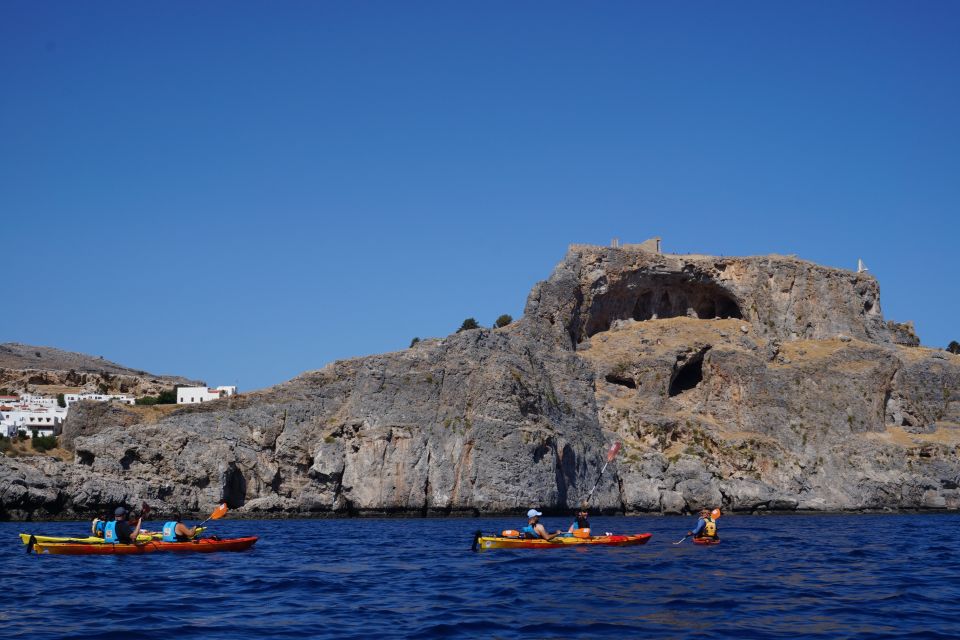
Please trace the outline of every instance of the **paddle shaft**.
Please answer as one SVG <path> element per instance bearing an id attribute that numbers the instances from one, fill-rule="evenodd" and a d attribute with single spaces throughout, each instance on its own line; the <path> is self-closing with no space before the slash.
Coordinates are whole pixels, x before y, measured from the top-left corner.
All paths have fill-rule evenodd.
<path id="1" fill-rule="evenodd" d="M 603 466 L 595 484 L 589 493 L 584 504 L 588 506 L 593 494 L 595 491 L 610 461 L 606 461 Z"/>

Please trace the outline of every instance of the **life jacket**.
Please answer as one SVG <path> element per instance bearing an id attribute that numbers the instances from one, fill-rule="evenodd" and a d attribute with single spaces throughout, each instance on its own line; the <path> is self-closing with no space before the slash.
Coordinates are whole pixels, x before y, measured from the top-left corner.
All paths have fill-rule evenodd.
<path id="1" fill-rule="evenodd" d="M 91 535 L 102 538 L 104 537 L 104 530 L 107 522 L 98 518 L 95 518 L 92 523 L 91 530 Z"/>
<path id="2" fill-rule="evenodd" d="M 162 530 L 162 541 L 167 542 L 175 542 L 182 541 L 182 538 L 178 538 L 176 533 L 177 521 L 169 521 L 164 524 Z"/>
<path id="3" fill-rule="evenodd" d="M 539 533 L 538 534 L 533 526 L 528 524 L 529 525 L 524 526 L 520 531 L 528 537 L 535 538 L 539 539 L 541 537 Z"/>
<path id="4" fill-rule="evenodd" d="M 117 521 L 111 521 L 105 525 L 104 530 L 104 541 L 108 543 L 116 543 L 120 542 L 117 535 L 116 530 Z"/>
<path id="5" fill-rule="evenodd" d="M 702 536 L 707 537 L 716 537 L 716 523 L 714 519 L 710 517 L 704 519 L 705 526 L 701 534 Z"/>

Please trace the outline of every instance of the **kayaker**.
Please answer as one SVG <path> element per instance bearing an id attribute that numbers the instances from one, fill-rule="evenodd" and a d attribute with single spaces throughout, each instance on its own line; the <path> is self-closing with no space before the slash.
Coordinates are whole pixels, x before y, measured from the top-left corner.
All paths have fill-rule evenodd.
<path id="1" fill-rule="evenodd" d="M 108 516 L 105 514 L 100 514 L 93 519 L 91 526 L 91 535 L 95 537 L 102 538 L 104 537 L 104 532 L 106 525 L 108 522 Z"/>
<path id="2" fill-rule="evenodd" d="M 129 544 L 136 541 L 141 529 L 142 522 L 142 518 L 138 518 L 135 522 L 135 527 L 131 527 L 131 524 L 126 520 L 127 510 L 122 506 L 115 509 L 115 520 L 106 524 L 104 532 L 104 541 L 110 543 L 118 543 Z"/>
<path id="3" fill-rule="evenodd" d="M 175 512 L 173 516 L 174 520 L 165 523 L 162 530 L 163 534 L 162 539 L 165 542 L 184 542 L 192 540 L 196 534 L 196 527 L 187 527 L 182 521 L 182 517 L 179 512 Z"/>
<path id="4" fill-rule="evenodd" d="M 719 540 L 715 519 L 712 518 L 710 510 L 706 509 L 702 509 L 699 513 L 699 519 L 693 531 L 688 532 L 687 536 L 691 536 L 695 539 L 708 539 Z"/>
<path id="5" fill-rule="evenodd" d="M 543 514 L 535 509 L 531 508 L 527 513 L 528 521 L 528 525 L 520 529 L 526 536 L 534 538 L 540 538 L 546 540 L 550 540 L 562 534 L 559 530 L 551 534 L 546 531 L 544 525 L 538 521 Z"/>
<path id="6" fill-rule="evenodd" d="M 577 512 L 575 521 L 569 526 L 568 532 L 571 533 L 579 529 L 589 530 L 590 526 L 587 509 L 584 507 L 579 511 Z"/>

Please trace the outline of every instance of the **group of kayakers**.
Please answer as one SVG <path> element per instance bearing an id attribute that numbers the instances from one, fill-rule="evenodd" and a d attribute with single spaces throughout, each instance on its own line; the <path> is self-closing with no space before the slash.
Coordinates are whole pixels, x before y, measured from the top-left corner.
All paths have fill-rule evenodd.
<path id="1" fill-rule="evenodd" d="M 108 516 L 104 514 L 94 518 L 91 524 L 91 535 L 102 539 L 108 543 L 119 543 L 126 544 L 135 543 L 141 533 L 149 533 L 142 530 L 144 511 L 134 517 L 124 506 L 115 508 L 113 520 L 108 520 Z M 179 512 L 175 512 L 172 519 L 164 524 L 162 530 L 162 542 L 184 542 L 193 539 L 197 532 L 195 527 L 189 527 L 182 522 L 182 517 Z"/>
<path id="2" fill-rule="evenodd" d="M 576 514 L 575 519 L 566 532 L 560 530 L 550 533 L 540 521 L 543 514 L 534 507 L 527 511 L 528 524 L 519 530 L 523 537 L 550 540 L 560 536 L 567 536 L 572 535 L 577 537 L 590 536 L 590 527 L 587 508 L 583 506 Z M 695 540 L 706 540 L 719 541 L 716 521 L 719 516 L 719 508 L 713 510 L 703 509 L 699 512 L 699 518 L 693 530 L 689 531 L 685 537 L 691 537 Z"/>

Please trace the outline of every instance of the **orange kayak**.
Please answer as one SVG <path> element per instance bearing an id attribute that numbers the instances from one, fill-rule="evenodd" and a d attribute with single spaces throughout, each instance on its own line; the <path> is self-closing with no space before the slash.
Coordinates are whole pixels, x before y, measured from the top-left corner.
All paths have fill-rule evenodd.
<path id="1" fill-rule="evenodd" d="M 228 539 L 219 539 L 207 538 L 185 542 L 172 542 L 152 541 L 135 544 L 113 544 L 105 543 L 94 544 L 82 543 L 46 543 L 38 542 L 33 545 L 34 552 L 40 554 L 81 555 L 101 555 L 138 554 L 160 552 L 187 553 L 208 553 L 226 551 L 243 551 L 252 547 L 257 542 L 258 536 Z"/>

